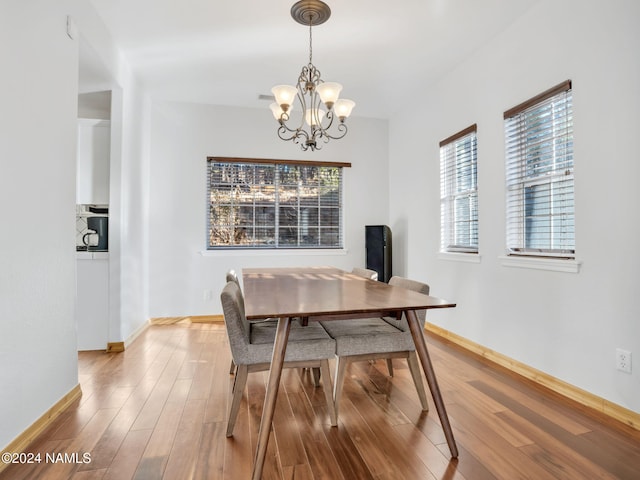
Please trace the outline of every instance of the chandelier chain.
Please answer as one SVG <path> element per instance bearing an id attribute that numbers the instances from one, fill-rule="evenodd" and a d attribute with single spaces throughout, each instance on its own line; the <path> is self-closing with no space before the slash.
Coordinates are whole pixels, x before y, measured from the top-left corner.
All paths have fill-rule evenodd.
<path id="1" fill-rule="evenodd" d="M 312 64 L 312 16 L 310 16 L 309 19 L 309 64 Z"/>

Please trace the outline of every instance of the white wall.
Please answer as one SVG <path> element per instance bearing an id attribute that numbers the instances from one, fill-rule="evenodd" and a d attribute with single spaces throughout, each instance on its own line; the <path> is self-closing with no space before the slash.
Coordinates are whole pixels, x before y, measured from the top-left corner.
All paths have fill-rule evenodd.
<path id="1" fill-rule="evenodd" d="M 391 210 L 396 266 L 409 276 L 430 282 L 433 294 L 458 302 L 457 309 L 429 313 L 428 320 L 462 336 L 632 410 L 640 413 L 640 296 L 637 291 L 640 262 L 638 213 L 640 166 L 635 139 L 640 128 L 640 28 L 640 2 L 633 0 L 595 1 L 541 1 L 510 28 L 477 51 L 435 85 L 428 86 L 412 108 L 394 117 L 390 123 Z M 583 264 L 578 274 L 505 267 L 497 257 L 504 255 L 505 236 L 503 111 L 568 78 L 573 80 L 576 202 L 576 256 Z M 473 123 L 478 123 L 479 236 L 481 263 L 473 264 L 438 259 L 439 237 L 439 141 Z M 616 371 L 615 350 L 618 346 L 634 352 L 636 364 L 632 375 Z M 406 203 L 406 190 L 415 191 L 415 201 Z M 412 175 L 396 174 L 408 170 Z"/>
<path id="2" fill-rule="evenodd" d="M 112 214 L 111 248 L 112 314 L 110 341 L 122 341 L 146 322 L 146 237 L 147 165 L 145 100 L 97 14 L 86 0 L 12 0 L 0 2 L 0 55 L 3 73 L 0 77 L 2 112 L 0 119 L 0 216 L 2 223 L 0 242 L 0 370 L 0 447 L 7 445 L 74 387 L 78 383 L 75 305 L 76 285 L 75 234 L 76 148 L 79 48 L 80 36 L 91 45 L 113 76 L 112 159 L 115 167 L 112 171 L 111 203 L 115 208 Z M 67 15 L 74 20 L 79 35 L 72 39 L 67 35 Z"/>
<path id="3" fill-rule="evenodd" d="M 121 71 L 120 83 L 124 86 L 114 91 L 112 104 L 116 107 L 112 112 L 112 154 L 110 212 L 110 249 L 111 301 L 110 342 L 129 341 L 148 321 L 148 286 L 148 215 L 147 206 L 149 191 L 149 102 L 129 71 L 124 75 Z M 113 147 L 118 150 L 114 156 Z"/>
<path id="4" fill-rule="evenodd" d="M 75 322 L 75 172 L 77 89 L 78 64 L 77 43 L 66 35 L 66 13 L 44 1 L 18 2 L 0 2 L 0 55 L 3 73 L 0 77 L 0 95 L 2 107 L 0 118 L 0 217 L 2 222 L 0 240 L 0 383 L 0 448 L 4 447 L 78 383 Z M 33 8 L 25 8 L 27 2 Z"/>
<path id="5" fill-rule="evenodd" d="M 176 103 L 158 103 L 153 106 L 151 135 L 149 256 L 150 274 L 150 317 L 221 314 L 219 294 L 224 284 L 224 273 L 231 268 L 239 271 L 244 267 L 304 265 L 333 265 L 347 269 L 364 264 L 364 226 L 368 224 L 385 224 L 388 219 L 388 130 L 386 121 L 355 118 L 349 119 L 350 131 L 344 139 L 330 142 L 317 152 L 302 152 L 297 145 L 277 139 L 276 124 L 266 104 L 264 109 L 247 109 Z M 219 252 L 210 256 L 200 255 L 206 246 L 206 156 L 218 156 L 336 161 L 352 163 L 352 167 L 344 169 L 345 236 L 347 253 L 317 255 L 291 252 L 251 254 L 234 252 Z M 205 290 L 212 290 L 212 299 L 205 300 Z"/>
<path id="6" fill-rule="evenodd" d="M 82 42 L 81 49 L 97 57 L 90 60 L 90 69 L 100 65 L 100 75 L 93 74 L 94 89 L 104 96 L 103 90 L 110 90 L 111 102 L 109 116 L 111 120 L 110 173 L 109 268 L 110 280 L 109 299 L 110 305 L 109 342 L 127 341 L 146 324 L 148 318 L 147 303 L 147 247 L 148 155 L 148 115 L 149 111 L 148 100 L 127 63 L 123 58 L 101 20 L 88 2 L 75 0 L 71 14 L 78 26 Z M 82 85 L 84 97 L 90 96 L 91 85 Z"/>

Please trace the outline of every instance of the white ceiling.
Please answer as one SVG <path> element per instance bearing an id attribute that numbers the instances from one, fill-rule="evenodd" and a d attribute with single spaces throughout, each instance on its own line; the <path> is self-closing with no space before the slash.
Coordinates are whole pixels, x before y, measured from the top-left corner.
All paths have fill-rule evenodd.
<path id="1" fill-rule="evenodd" d="M 273 84 L 295 84 L 302 67 L 308 63 L 308 29 L 294 21 L 289 12 L 294 0 L 90 0 L 145 87 L 154 97 L 182 101 L 225 105 L 267 108 L 269 102 L 257 99 L 260 94 L 269 94 Z M 342 96 L 356 101 L 355 115 L 386 119 L 400 106 L 500 32 L 539 0 L 347 0 L 326 0 L 332 11 L 331 18 L 324 24 L 313 28 L 313 63 L 320 70 L 325 81 L 338 81 L 344 85 Z M 91 66 L 89 49 L 84 51 L 81 70 L 81 91 L 100 90 L 100 66 Z"/>

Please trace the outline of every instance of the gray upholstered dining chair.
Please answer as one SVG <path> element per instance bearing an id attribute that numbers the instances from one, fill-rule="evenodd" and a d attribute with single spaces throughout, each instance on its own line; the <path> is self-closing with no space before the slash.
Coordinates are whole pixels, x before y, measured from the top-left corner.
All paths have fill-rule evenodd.
<path id="1" fill-rule="evenodd" d="M 244 300 L 239 285 L 231 280 L 224 287 L 220 296 L 223 309 L 226 329 L 232 356 L 237 369 L 232 389 L 226 435 L 228 437 L 232 436 L 248 374 L 254 372 L 269 370 L 277 326 L 276 322 L 248 322 L 244 313 Z M 284 368 L 296 368 L 300 367 L 319 368 L 322 373 L 325 397 L 332 427 L 337 425 L 337 413 L 333 399 L 333 388 L 328 360 L 335 356 L 335 342 L 317 322 L 312 322 L 307 326 L 302 326 L 297 322 L 292 321 L 286 350 Z"/>
<path id="2" fill-rule="evenodd" d="M 241 290 L 240 282 L 236 273 L 233 269 L 226 272 L 226 281 L 227 283 L 231 281 L 235 282 Z M 232 357 L 230 364 L 229 374 L 234 374 L 236 370 L 236 365 L 234 361 Z M 242 296 L 242 302 L 241 309 L 243 316 L 245 311 L 244 306 L 244 301 Z"/>
<path id="3" fill-rule="evenodd" d="M 236 283 L 241 290 L 240 282 L 236 273 L 234 270 L 229 270 L 226 274 L 226 282 L 232 281 Z M 311 368 L 312 372 L 315 386 L 319 386 L 320 379 L 321 373 L 320 368 Z M 275 326 L 277 326 L 278 318 L 265 318 L 267 319 L 252 320 L 252 322 L 271 322 Z M 230 375 L 234 374 L 236 370 L 236 366 L 232 357 L 230 364 L 230 368 L 229 373 Z M 244 308 L 244 298 L 241 296 L 242 300 L 241 310 L 244 316 L 245 311 Z"/>
<path id="4" fill-rule="evenodd" d="M 231 269 L 226 274 L 226 282 L 234 281 L 242 291 L 240 282 L 235 270 Z M 236 370 L 236 366 L 233 359 L 231 361 L 229 374 L 234 374 Z M 254 321 L 265 322 L 273 322 L 274 325 L 277 325 L 277 319 L 271 318 L 266 319 L 258 320 Z M 244 298 L 242 295 L 240 308 L 243 315 L 245 314 Z M 313 371 L 316 379 L 316 386 L 318 386 L 319 373 Z"/>
<path id="5" fill-rule="evenodd" d="M 379 359 L 386 359 L 390 375 L 393 376 L 391 358 L 403 358 L 407 361 L 423 410 L 428 410 L 428 403 L 413 340 L 404 314 L 400 320 L 391 317 L 321 321 L 320 323 L 328 333 L 336 342 L 336 367 L 334 393 L 334 399 L 337 412 L 347 366 L 352 362 Z M 425 294 L 429 294 L 429 285 L 401 277 L 395 276 L 390 279 L 389 284 L 398 287 L 410 289 Z M 426 310 L 416 311 L 422 329 L 426 319 Z"/>
<path id="6" fill-rule="evenodd" d="M 240 284 L 240 283 L 237 275 L 235 271 L 236 270 L 230 269 L 226 274 L 226 280 L 227 282 L 232 281 L 236 282 L 239 286 Z"/>
<path id="7" fill-rule="evenodd" d="M 351 274 L 352 273 L 361 277 L 366 278 L 373 280 L 378 280 L 378 273 L 375 271 L 370 269 L 357 267 L 353 267 Z"/>

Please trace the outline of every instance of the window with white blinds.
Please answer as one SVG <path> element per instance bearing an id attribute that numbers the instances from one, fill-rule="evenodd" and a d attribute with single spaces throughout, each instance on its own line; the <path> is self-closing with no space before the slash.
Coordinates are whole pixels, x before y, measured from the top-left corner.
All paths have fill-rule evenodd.
<path id="1" fill-rule="evenodd" d="M 571 258 L 575 256 L 573 122 L 571 81 L 568 80 L 513 108 L 504 113 L 506 152 L 506 182 L 507 196 L 506 200 L 507 248 L 508 254 Z"/>
<path id="2" fill-rule="evenodd" d="M 208 249 L 233 248 L 343 248 L 342 199 L 342 169 L 349 163 L 328 163 L 208 157 L 207 204 Z"/>
<path id="3" fill-rule="evenodd" d="M 440 142 L 441 237 L 440 251 L 445 252 L 478 253 L 478 208 L 477 185 L 477 125 L 474 124 Z"/>

